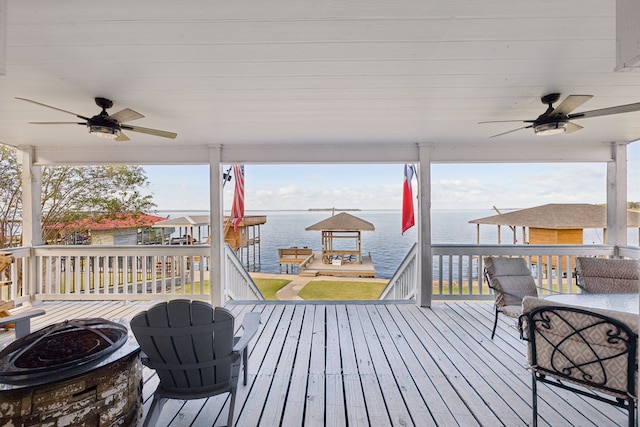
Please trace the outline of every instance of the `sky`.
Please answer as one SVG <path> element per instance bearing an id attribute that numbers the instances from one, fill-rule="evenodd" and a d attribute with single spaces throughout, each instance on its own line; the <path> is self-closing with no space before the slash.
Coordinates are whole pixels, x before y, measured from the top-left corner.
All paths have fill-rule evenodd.
<path id="1" fill-rule="evenodd" d="M 490 209 L 494 206 L 500 209 L 525 208 L 550 203 L 606 203 L 606 165 L 601 163 L 499 164 L 475 164 L 433 164 L 431 169 L 432 209 Z M 403 164 L 383 165 L 250 165 L 245 165 L 245 211 L 278 210 L 305 210 L 313 208 L 361 209 L 365 210 L 384 209 L 401 210 L 403 171 Z M 143 166 L 150 181 L 150 190 L 159 211 L 172 210 L 209 210 L 208 192 L 209 170 L 207 165 L 197 166 Z M 640 141 L 628 145 L 628 201 L 640 201 Z M 224 210 L 230 210 L 234 181 L 226 183 L 224 190 Z M 417 189 L 414 179 L 414 196 Z"/>

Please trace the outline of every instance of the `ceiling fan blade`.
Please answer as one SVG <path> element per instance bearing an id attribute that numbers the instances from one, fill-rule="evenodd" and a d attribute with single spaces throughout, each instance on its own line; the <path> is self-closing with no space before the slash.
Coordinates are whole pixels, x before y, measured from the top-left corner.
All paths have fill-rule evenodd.
<path id="1" fill-rule="evenodd" d="M 567 115 L 574 110 L 593 97 L 593 95 L 570 95 L 562 101 L 553 111 L 550 115 L 552 116 L 558 114 Z"/>
<path id="2" fill-rule="evenodd" d="M 574 123 L 570 122 L 568 122 L 567 125 L 565 132 L 566 133 L 570 133 L 583 129 L 583 127 Z"/>
<path id="3" fill-rule="evenodd" d="M 177 133 L 170 132 L 154 129 L 147 128 L 136 126 L 126 125 L 122 125 L 121 128 L 132 131 L 137 132 L 173 139 L 177 137 Z"/>
<path id="4" fill-rule="evenodd" d="M 526 126 L 515 129 L 505 132 L 499 134 L 493 135 L 490 137 L 492 138 L 508 134 L 516 131 L 533 127 L 533 125 L 530 125 Z"/>
<path id="5" fill-rule="evenodd" d="M 86 123 L 80 122 L 29 122 L 29 124 L 39 124 L 46 125 L 65 124 L 69 124 L 86 125 Z"/>
<path id="6" fill-rule="evenodd" d="M 110 118 L 115 120 L 119 123 L 123 123 L 139 119 L 146 117 L 145 116 L 129 108 L 126 108 L 122 110 L 109 116 Z"/>
<path id="7" fill-rule="evenodd" d="M 131 139 L 122 132 L 120 132 L 120 135 L 114 140 L 117 142 L 121 142 L 128 141 Z"/>
<path id="8" fill-rule="evenodd" d="M 631 104 L 623 105 L 618 106 L 595 110 L 571 114 L 567 117 L 572 120 L 579 119 L 608 115 L 624 113 L 638 111 L 640 111 L 640 103 L 635 103 Z"/>
<path id="9" fill-rule="evenodd" d="M 499 120 L 495 121 L 484 121 L 478 122 L 478 124 L 495 123 L 507 123 L 511 122 L 526 123 L 532 123 L 536 120 Z"/>
<path id="10" fill-rule="evenodd" d="M 49 108 L 73 115 L 77 117 L 85 120 L 89 120 L 89 118 L 69 111 L 52 106 L 32 100 L 24 98 L 18 97 L 14 98 L 16 99 L 26 101 L 32 103 Z"/>

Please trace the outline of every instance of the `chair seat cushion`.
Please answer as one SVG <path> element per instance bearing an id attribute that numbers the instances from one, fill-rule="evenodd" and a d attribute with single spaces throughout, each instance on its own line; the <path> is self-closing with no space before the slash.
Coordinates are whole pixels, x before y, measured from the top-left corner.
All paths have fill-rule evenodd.
<path id="1" fill-rule="evenodd" d="M 545 337 L 536 340 L 537 364 L 533 363 L 531 342 L 527 353 L 527 362 L 533 369 L 556 377 L 561 374 L 561 379 L 623 399 L 627 398 L 628 379 L 627 375 L 628 359 L 620 355 L 626 350 L 628 343 L 625 334 L 600 318 L 595 318 L 587 313 L 596 313 L 621 322 L 628 326 L 633 331 L 638 331 L 639 315 L 603 309 L 590 309 L 586 312 L 562 312 L 561 317 L 557 320 L 547 312 L 537 320 L 541 326 L 536 330 Z M 523 301 L 523 312 L 527 313 L 539 307 L 552 307 L 581 309 L 585 308 L 551 302 L 544 299 L 526 297 Z M 638 372 L 635 368 L 635 383 L 637 388 Z M 638 366 L 636 357 L 634 366 Z"/>
<path id="2" fill-rule="evenodd" d="M 576 268 L 578 276 L 579 284 L 585 291 L 593 293 L 635 293 L 640 291 L 640 261 L 632 259 L 611 259 L 584 257 L 579 257 L 576 261 Z"/>
<path id="3" fill-rule="evenodd" d="M 521 306 L 522 298 L 526 296 L 538 297 L 537 290 L 534 278 L 532 276 L 525 259 L 521 258 L 486 257 L 485 260 L 485 268 L 491 284 L 495 291 L 496 305 L 502 312 L 502 306 Z"/>
<path id="4" fill-rule="evenodd" d="M 508 306 L 503 306 L 499 311 L 505 315 L 510 317 L 517 318 L 522 314 L 522 306 L 520 305 L 506 305 Z"/>

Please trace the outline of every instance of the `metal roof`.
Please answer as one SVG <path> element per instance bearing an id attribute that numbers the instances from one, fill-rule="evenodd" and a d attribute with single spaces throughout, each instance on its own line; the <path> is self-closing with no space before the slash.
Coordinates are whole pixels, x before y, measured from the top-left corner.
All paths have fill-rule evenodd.
<path id="1" fill-rule="evenodd" d="M 607 224 L 606 211 L 606 206 L 589 204 L 547 204 L 539 206 L 496 215 L 472 220 L 468 223 L 514 226 L 520 226 L 537 228 L 560 229 L 606 228 Z M 640 212 L 634 211 L 627 211 L 627 223 L 629 228 L 640 227 Z"/>

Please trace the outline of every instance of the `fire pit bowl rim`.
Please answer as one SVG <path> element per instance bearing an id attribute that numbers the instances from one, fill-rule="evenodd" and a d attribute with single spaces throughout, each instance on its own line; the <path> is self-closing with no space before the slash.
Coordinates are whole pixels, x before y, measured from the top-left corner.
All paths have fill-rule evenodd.
<path id="1" fill-rule="evenodd" d="M 111 354 L 124 345 L 128 338 L 128 328 L 124 325 L 101 318 L 90 318 L 88 319 L 73 319 L 48 326 L 16 340 L 0 351 L 0 381 L 11 382 L 12 379 L 34 379 L 50 375 L 54 372 L 58 374 L 62 371 L 69 371 L 79 369 L 87 364 L 97 361 Z M 48 336 L 53 336 L 83 330 L 92 330 L 99 335 L 103 334 L 94 331 L 101 329 L 107 329 L 116 336 L 109 346 L 92 354 L 85 355 L 81 358 L 70 360 L 51 366 L 33 367 L 23 368 L 15 366 L 15 361 L 29 348 Z"/>

